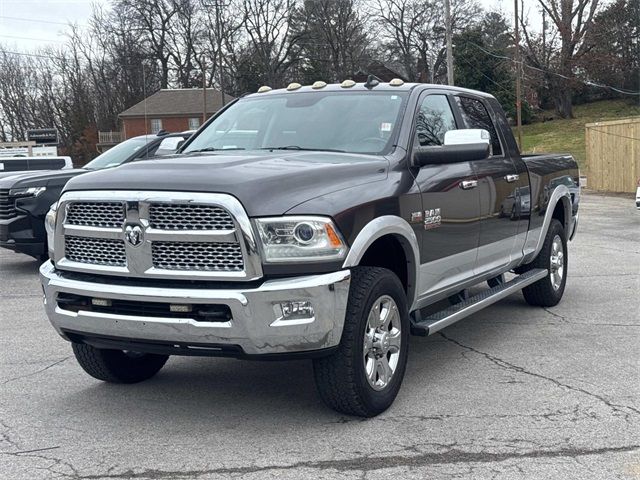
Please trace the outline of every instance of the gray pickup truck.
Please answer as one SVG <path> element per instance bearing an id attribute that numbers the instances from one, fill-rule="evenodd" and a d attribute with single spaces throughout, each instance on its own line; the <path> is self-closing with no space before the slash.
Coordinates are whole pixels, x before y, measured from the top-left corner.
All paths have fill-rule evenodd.
<path id="1" fill-rule="evenodd" d="M 371 78 L 365 83 L 292 85 L 279 91 L 265 87 L 228 105 L 193 135 L 175 156 L 137 162 L 73 178 L 47 216 L 51 260 L 40 267 L 47 314 L 57 332 L 71 343 L 77 360 L 88 374 L 106 382 L 135 383 L 155 376 L 171 355 L 227 356 L 256 359 L 312 358 L 317 389 L 328 406 L 350 415 L 373 416 L 390 407 L 400 388 L 407 362 L 409 334 L 429 335 L 521 289 L 529 305 L 552 306 L 562 299 L 567 276 L 568 242 L 576 232 L 580 195 L 578 166 L 570 155 L 521 155 L 500 105 L 491 95 L 459 88 L 394 81 L 385 84 Z"/>

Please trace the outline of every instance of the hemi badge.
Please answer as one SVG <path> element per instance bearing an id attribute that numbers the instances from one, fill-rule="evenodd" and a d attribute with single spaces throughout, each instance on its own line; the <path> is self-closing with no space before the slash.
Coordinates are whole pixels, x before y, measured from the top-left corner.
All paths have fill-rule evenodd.
<path id="1" fill-rule="evenodd" d="M 411 222 L 413 223 L 417 223 L 422 222 L 423 218 L 423 215 L 421 211 L 417 212 L 412 212 L 411 215 Z"/>

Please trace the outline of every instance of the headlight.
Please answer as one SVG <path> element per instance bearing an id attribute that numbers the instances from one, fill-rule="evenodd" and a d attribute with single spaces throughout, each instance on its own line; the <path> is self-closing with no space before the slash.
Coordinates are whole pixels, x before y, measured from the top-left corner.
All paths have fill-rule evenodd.
<path id="1" fill-rule="evenodd" d="M 265 257 L 264 261 L 270 263 L 277 263 L 298 261 L 318 262 L 322 261 L 341 260 L 345 256 L 347 248 L 345 243 L 332 221 L 328 218 L 307 216 L 293 216 L 289 217 L 262 218 L 254 220 L 258 231 Z"/>
<path id="2" fill-rule="evenodd" d="M 54 245 L 55 233 L 55 229 L 57 217 L 57 212 L 58 202 L 53 203 L 45 217 L 45 229 L 47 233 L 47 242 L 49 255 L 53 260 Z"/>
<path id="3" fill-rule="evenodd" d="M 28 187 L 11 189 L 8 196 L 21 197 L 25 197 L 32 196 L 37 197 L 47 189 L 43 185 L 38 187 Z"/>

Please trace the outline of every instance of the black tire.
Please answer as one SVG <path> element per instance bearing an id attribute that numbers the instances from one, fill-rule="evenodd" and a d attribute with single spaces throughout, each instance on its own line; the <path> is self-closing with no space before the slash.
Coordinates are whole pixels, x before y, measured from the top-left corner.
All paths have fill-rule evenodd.
<path id="1" fill-rule="evenodd" d="M 329 407 L 346 414 L 367 417 L 372 417 L 385 411 L 393 402 L 400 388 L 405 371 L 408 353 L 409 322 L 406 295 L 402 285 L 397 276 L 389 270 L 376 267 L 357 267 L 351 270 L 351 280 L 348 304 L 342 337 L 338 349 L 332 355 L 313 360 L 314 374 L 317 388 L 322 399 Z M 387 385 L 381 390 L 374 389 L 367 379 L 364 363 L 365 355 L 363 337 L 368 326 L 368 316 L 375 302 L 385 296 L 391 297 L 397 306 L 400 330 L 400 345 L 395 369 Z"/>
<path id="2" fill-rule="evenodd" d="M 126 352 L 121 350 L 99 349 L 86 344 L 73 343 L 72 346 L 75 357 L 82 368 L 90 375 L 96 379 L 111 383 L 137 383 L 153 377 L 164 365 L 169 357 L 165 355 L 135 353 Z"/>
<path id="3" fill-rule="evenodd" d="M 534 306 L 551 307 L 557 305 L 562 298 L 566 284 L 568 264 L 568 255 L 566 233 L 561 223 L 557 219 L 552 219 L 545 238 L 543 246 L 537 257 L 531 263 L 519 268 L 517 273 L 522 273 L 531 269 L 540 268 L 548 269 L 549 274 L 540 280 L 526 287 L 522 291 L 525 299 L 529 304 Z M 557 235 L 561 240 L 563 251 L 563 273 L 561 282 L 557 288 L 553 288 L 551 258 L 553 240 Z"/>

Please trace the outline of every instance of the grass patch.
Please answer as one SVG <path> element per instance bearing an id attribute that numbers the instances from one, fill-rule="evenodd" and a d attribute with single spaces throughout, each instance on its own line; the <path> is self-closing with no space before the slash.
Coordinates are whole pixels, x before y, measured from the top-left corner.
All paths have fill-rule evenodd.
<path id="1" fill-rule="evenodd" d="M 585 143 L 585 124 L 608 120 L 617 120 L 636 116 L 640 116 L 640 105 L 623 100 L 608 100 L 574 106 L 573 110 L 575 118 L 571 119 L 559 119 L 543 122 L 539 121 L 522 127 L 523 133 L 523 153 L 571 153 L 583 169 L 586 160 Z M 557 117 L 554 111 L 544 111 L 539 116 L 540 118 Z M 515 127 L 514 135 L 518 136 Z"/>

